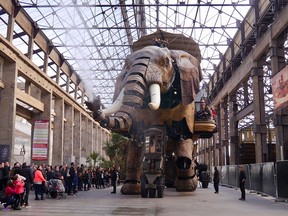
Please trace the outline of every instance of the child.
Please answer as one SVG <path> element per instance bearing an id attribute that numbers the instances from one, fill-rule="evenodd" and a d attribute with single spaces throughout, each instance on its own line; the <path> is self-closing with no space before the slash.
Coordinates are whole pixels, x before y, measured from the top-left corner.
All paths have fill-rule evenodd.
<path id="1" fill-rule="evenodd" d="M 10 204 L 14 209 L 15 204 L 14 193 L 15 195 L 15 190 L 13 186 L 14 186 L 13 181 L 13 179 L 12 181 L 11 179 L 7 181 L 6 187 L 4 193 L 7 195 L 3 201 L 5 204 L 4 203 L 4 208 L 7 208 Z"/>
<path id="2" fill-rule="evenodd" d="M 24 191 L 24 187 L 25 189 L 24 184 L 25 186 L 24 182 L 26 179 L 26 178 L 18 174 L 16 174 L 13 178 L 14 182 L 15 196 L 15 205 L 13 209 L 16 210 L 21 210 L 20 204 L 22 199 L 23 199 Z"/>

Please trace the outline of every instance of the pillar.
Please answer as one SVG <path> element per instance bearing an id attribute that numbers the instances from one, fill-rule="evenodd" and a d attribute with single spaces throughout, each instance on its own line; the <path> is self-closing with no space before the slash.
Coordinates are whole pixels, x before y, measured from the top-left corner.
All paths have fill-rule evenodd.
<path id="1" fill-rule="evenodd" d="M 15 93 L 17 86 L 16 82 L 17 78 L 17 68 L 16 63 L 3 60 L 2 63 L 3 70 L 2 73 L 2 80 L 6 82 L 4 82 L 4 89 L 0 89 L 0 105 L 1 109 L 0 116 L 0 140 L 1 150 L 7 152 L 3 155 L 2 151 L 2 160 L 6 160 L 11 161 L 14 149 L 15 139 L 15 135 L 16 104 L 16 100 Z"/>
<path id="2" fill-rule="evenodd" d="M 235 116 L 237 112 L 237 99 L 235 94 L 229 94 L 228 102 L 229 104 L 229 115 L 230 143 L 230 165 L 239 164 L 239 142 L 238 121 L 235 120 Z"/>
<path id="3" fill-rule="evenodd" d="M 61 98 L 55 98 L 54 105 L 54 113 L 55 111 L 53 126 L 53 147 L 52 152 L 53 150 L 52 164 L 55 165 L 57 164 L 58 165 L 63 163 L 63 156 L 64 136 L 64 100 Z"/>
<path id="4" fill-rule="evenodd" d="M 63 162 L 65 162 L 68 164 L 75 161 L 73 153 L 74 137 L 74 128 L 76 127 L 76 123 L 74 119 L 74 110 L 73 106 L 65 104 L 64 111 L 65 109 L 64 116 L 64 124 L 63 143 Z"/>
<path id="5" fill-rule="evenodd" d="M 267 132 L 265 116 L 264 92 L 263 77 L 263 71 L 260 62 L 255 62 L 255 66 L 252 70 L 253 88 L 253 92 L 254 120 L 254 127 L 255 141 L 255 145 L 256 163 L 260 163 L 269 161 L 268 160 L 268 155 L 267 136 Z"/>
<path id="6" fill-rule="evenodd" d="M 276 131 L 276 159 L 277 161 L 282 160 L 288 160 L 288 109 L 283 108 L 274 112 L 274 124 Z M 275 39 L 276 40 L 271 40 L 270 45 L 270 54 L 271 62 L 272 76 L 274 77 L 277 73 L 283 69 L 285 65 L 285 61 L 283 45 L 283 40 Z M 270 31 L 272 31 L 271 28 Z"/>

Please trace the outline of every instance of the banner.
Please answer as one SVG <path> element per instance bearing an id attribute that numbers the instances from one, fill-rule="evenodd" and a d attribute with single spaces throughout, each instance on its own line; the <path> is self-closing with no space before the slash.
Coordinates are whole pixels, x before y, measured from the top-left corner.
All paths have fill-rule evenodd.
<path id="1" fill-rule="evenodd" d="M 287 67 L 285 67 L 272 78 L 272 87 L 274 103 L 274 107 L 275 111 L 282 108 L 287 106 L 288 104 L 288 65 L 285 66 Z"/>
<path id="2" fill-rule="evenodd" d="M 38 160 L 38 161 L 42 160 L 46 160 L 48 155 L 48 151 L 49 135 L 49 120 L 36 120 L 34 123 L 33 143 L 32 152 L 32 160 Z"/>

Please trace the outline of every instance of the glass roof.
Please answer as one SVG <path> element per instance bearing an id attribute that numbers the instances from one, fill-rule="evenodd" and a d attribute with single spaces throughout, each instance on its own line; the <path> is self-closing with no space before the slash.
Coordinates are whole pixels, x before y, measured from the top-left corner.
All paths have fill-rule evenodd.
<path id="1" fill-rule="evenodd" d="M 214 66 L 220 62 L 220 55 L 226 51 L 229 42 L 237 30 L 237 23 L 242 22 L 251 6 L 248 0 L 169 0 L 54 0 L 19 0 L 20 4 L 43 32 L 60 51 L 83 81 L 90 96 L 100 95 L 103 104 L 108 105 L 112 103 L 115 79 L 120 72 L 126 57 L 131 51 L 132 44 L 144 35 L 153 33 L 159 29 L 174 33 L 181 33 L 188 37 L 192 37 L 199 44 L 202 58 L 201 66 L 204 79 L 202 83 L 209 80 L 209 76 L 214 72 Z"/>

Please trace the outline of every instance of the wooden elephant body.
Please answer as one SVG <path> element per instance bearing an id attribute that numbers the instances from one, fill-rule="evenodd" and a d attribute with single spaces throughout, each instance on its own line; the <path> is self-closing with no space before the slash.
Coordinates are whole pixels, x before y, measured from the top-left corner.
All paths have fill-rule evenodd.
<path id="1" fill-rule="evenodd" d="M 140 183 L 141 168 L 143 160 L 143 146 L 141 146 L 141 131 L 155 125 L 164 125 L 166 128 L 166 134 L 168 138 L 167 145 L 167 155 L 175 154 L 176 174 L 174 184 L 175 188 L 180 191 L 194 191 L 197 186 L 197 178 L 195 175 L 195 165 L 192 159 L 194 118 L 195 111 L 194 100 L 199 90 L 199 83 L 202 78 L 198 60 L 188 53 L 178 50 L 171 50 L 154 46 L 148 46 L 134 52 L 127 57 L 122 73 L 118 76 L 115 89 L 114 97 L 115 103 L 109 108 L 105 110 L 95 110 L 91 104 L 90 108 L 94 111 L 93 115 L 95 120 L 99 121 L 102 126 L 124 135 L 130 137 L 132 141 L 129 147 L 127 158 L 127 168 L 126 181 L 120 192 L 124 194 L 135 194 L 140 193 Z M 183 167 L 183 163 L 190 165 Z"/>

